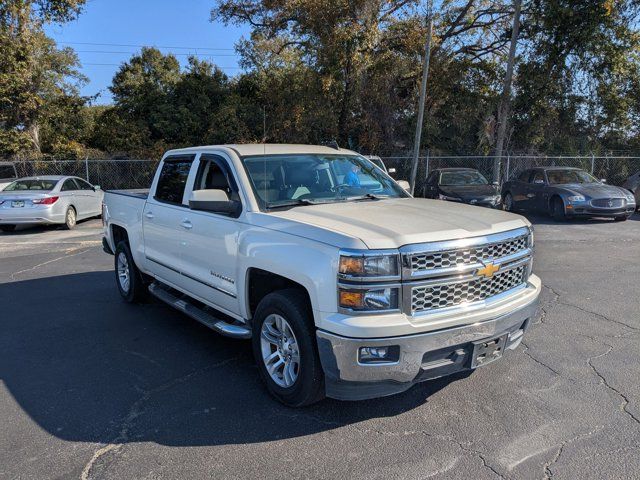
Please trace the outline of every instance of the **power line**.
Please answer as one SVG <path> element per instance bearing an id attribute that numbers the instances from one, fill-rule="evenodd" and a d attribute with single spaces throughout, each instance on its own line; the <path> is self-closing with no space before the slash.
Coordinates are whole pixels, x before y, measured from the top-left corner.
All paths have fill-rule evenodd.
<path id="1" fill-rule="evenodd" d="M 87 63 L 81 62 L 82 67 L 83 66 L 122 66 L 122 63 L 119 64 L 115 63 Z M 213 65 L 216 67 L 222 69 L 241 69 L 241 67 L 229 66 L 225 66 Z"/>
<path id="2" fill-rule="evenodd" d="M 238 54 L 214 54 L 206 53 L 202 54 L 194 53 L 188 53 L 168 52 L 168 54 L 180 56 L 201 56 L 214 57 L 212 56 L 221 57 L 238 57 Z M 139 52 L 117 51 L 93 50 L 75 50 L 75 53 L 90 53 L 113 54 L 121 54 L 134 55 Z"/>
<path id="3" fill-rule="evenodd" d="M 197 50 L 224 51 L 235 51 L 235 48 L 221 48 L 199 47 L 173 46 L 146 45 L 126 44 L 105 43 L 83 42 L 70 42 L 60 41 L 59 44 L 74 45 L 83 45 L 100 46 L 123 47 L 132 47 L 136 48 L 151 47 L 166 49 L 174 49 Z"/>

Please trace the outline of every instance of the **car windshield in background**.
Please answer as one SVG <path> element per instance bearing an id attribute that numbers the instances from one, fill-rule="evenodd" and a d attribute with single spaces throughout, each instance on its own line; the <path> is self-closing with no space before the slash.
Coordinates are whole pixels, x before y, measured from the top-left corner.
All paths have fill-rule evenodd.
<path id="1" fill-rule="evenodd" d="M 489 184 L 487 180 L 480 172 L 474 171 L 455 171 L 453 172 L 441 172 L 440 185 L 447 186 L 481 185 Z"/>
<path id="2" fill-rule="evenodd" d="M 13 182 L 6 187 L 2 192 L 15 191 L 49 191 L 53 189 L 57 183 L 57 180 L 29 179 L 20 180 Z"/>
<path id="3" fill-rule="evenodd" d="M 256 195 L 263 206 L 270 208 L 281 206 L 310 204 L 393 197 L 398 198 L 408 197 L 407 193 L 393 181 L 387 177 L 369 161 L 362 157 L 354 155 L 310 154 L 285 155 L 265 155 L 245 157 L 242 159 Z"/>
<path id="4" fill-rule="evenodd" d="M 598 181 L 593 176 L 586 172 L 581 170 L 547 170 L 547 177 L 550 184 L 575 184 L 598 183 Z"/>

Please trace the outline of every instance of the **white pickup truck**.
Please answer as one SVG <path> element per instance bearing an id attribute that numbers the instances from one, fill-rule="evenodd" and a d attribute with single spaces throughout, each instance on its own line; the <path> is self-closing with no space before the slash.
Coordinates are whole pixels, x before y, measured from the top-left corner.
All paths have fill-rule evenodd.
<path id="1" fill-rule="evenodd" d="M 497 210 L 411 197 L 398 183 L 360 155 L 348 150 L 317 146 L 260 144 L 198 147 L 167 151 L 158 167 L 150 191 L 107 191 L 104 199 L 105 251 L 115 254 L 115 275 L 120 294 L 128 301 L 140 301 L 147 292 L 224 335 L 251 340 L 260 373 L 274 397 L 291 406 L 304 406 L 326 397 L 355 400 L 400 393 L 416 383 L 488 364 L 519 344 L 536 311 L 541 282 L 532 272 L 533 235 L 530 223 L 521 216 Z"/>

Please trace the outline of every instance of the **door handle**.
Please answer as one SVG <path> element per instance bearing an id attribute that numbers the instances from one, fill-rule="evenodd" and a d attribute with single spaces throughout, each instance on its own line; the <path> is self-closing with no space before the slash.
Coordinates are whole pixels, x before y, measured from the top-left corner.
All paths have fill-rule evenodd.
<path id="1" fill-rule="evenodd" d="M 186 219 L 182 221 L 180 225 L 184 228 L 188 230 L 190 230 L 192 227 L 192 223 L 188 220 Z"/>
<path id="2" fill-rule="evenodd" d="M 532 198 L 536 196 L 537 195 L 533 193 L 529 193 L 528 195 L 527 193 L 527 198 Z"/>
<path id="3" fill-rule="evenodd" d="M 153 219 L 154 217 L 153 213 L 151 212 L 146 212 L 145 215 L 146 218 L 149 219 Z"/>

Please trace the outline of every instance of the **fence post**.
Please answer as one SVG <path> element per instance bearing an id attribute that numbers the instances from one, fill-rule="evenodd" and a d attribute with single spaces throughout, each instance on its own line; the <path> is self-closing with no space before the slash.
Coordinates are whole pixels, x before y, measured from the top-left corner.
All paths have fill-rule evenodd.
<path id="1" fill-rule="evenodd" d="M 85 174 L 87 182 L 90 182 L 89 175 L 88 158 L 88 156 L 86 156 L 85 159 Z"/>
<path id="2" fill-rule="evenodd" d="M 510 178 L 510 154 L 507 154 L 506 169 L 506 175 L 504 179 L 506 181 L 508 181 Z"/>
<path id="3" fill-rule="evenodd" d="M 593 175 L 594 174 L 595 160 L 593 152 L 591 155 L 591 172 L 589 172 Z"/>

